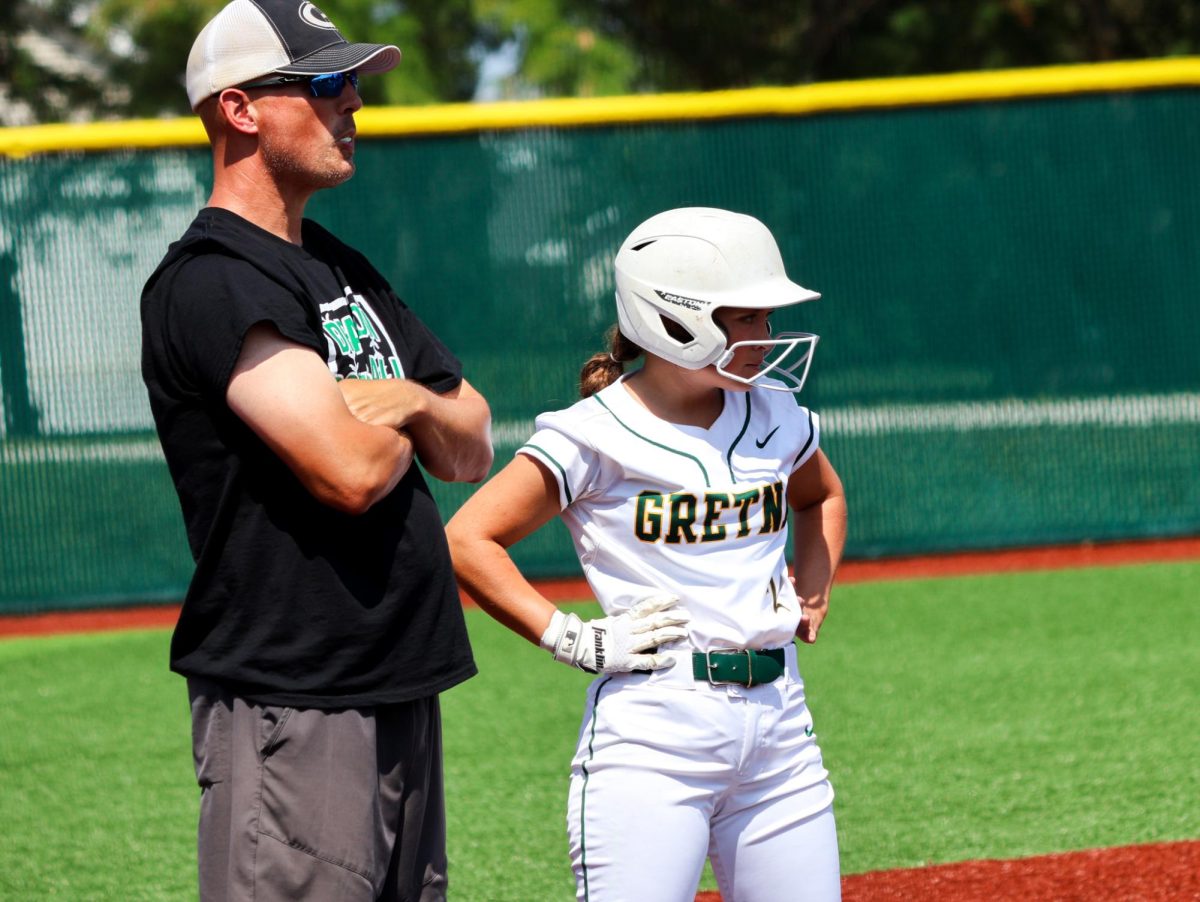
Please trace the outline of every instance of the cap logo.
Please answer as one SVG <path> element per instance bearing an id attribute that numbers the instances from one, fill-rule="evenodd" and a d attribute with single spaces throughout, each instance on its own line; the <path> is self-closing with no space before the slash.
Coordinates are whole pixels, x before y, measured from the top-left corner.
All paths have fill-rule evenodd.
<path id="1" fill-rule="evenodd" d="M 331 22 L 327 15 L 312 3 L 306 1 L 301 4 L 299 11 L 299 15 L 302 20 L 309 25 L 314 27 L 332 30 L 336 30 L 336 26 Z"/>

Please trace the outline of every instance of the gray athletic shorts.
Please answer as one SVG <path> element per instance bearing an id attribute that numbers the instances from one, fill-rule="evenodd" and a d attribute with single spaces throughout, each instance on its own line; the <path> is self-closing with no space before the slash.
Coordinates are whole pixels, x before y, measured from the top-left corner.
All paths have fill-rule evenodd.
<path id="1" fill-rule="evenodd" d="M 352 900 L 398 902 L 440 902 L 446 898 L 446 861 L 440 711 L 437 697 L 372 708 L 331 710 L 290 708 L 252 703 L 207 680 L 189 678 L 195 768 L 201 791 L 198 851 L 201 902 L 279 902 Z"/>

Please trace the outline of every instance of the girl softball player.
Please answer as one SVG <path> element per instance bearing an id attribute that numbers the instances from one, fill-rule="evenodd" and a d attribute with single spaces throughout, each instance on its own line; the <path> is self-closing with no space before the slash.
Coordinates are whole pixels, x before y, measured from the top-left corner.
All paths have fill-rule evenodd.
<path id="1" fill-rule="evenodd" d="M 618 322 L 609 352 L 592 357 L 582 369 L 581 402 L 537 418 L 535 433 L 510 463 L 464 505 L 447 527 L 458 579 L 491 615 L 566 663 L 593 673 L 569 783 L 568 831 L 578 899 L 593 902 L 691 902 L 706 858 L 710 858 L 725 902 L 824 902 L 841 898 L 831 789 L 805 701 L 793 638 L 816 641 L 844 544 L 847 512 L 841 482 L 820 448 L 818 417 L 792 400 L 805 380 L 817 336 L 807 333 L 771 334 L 771 311 L 820 297 L 788 279 L 775 241 L 763 223 L 751 217 L 712 208 L 669 210 L 642 223 L 622 245 L 615 260 Z M 505 550 L 556 516 L 562 516 L 604 617 L 590 621 L 557 610 L 519 572 Z M 794 576 L 789 576 L 785 556 L 789 518 L 794 546 Z M 644 355 L 642 367 L 627 375 L 622 365 Z"/>

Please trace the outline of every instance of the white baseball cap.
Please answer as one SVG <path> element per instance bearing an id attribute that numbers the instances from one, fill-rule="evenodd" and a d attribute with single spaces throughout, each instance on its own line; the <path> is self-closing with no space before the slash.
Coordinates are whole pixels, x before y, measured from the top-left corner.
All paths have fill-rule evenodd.
<path id="1" fill-rule="evenodd" d="M 187 62 L 186 85 L 189 102 L 194 111 L 204 99 L 225 89 L 273 74 L 317 75 L 356 70 L 362 74 L 382 73 L 394 68 L 400 61 L 401 51 L 394 45 L 347 42 L 323 11 L 307 0 L 231 0 L 202 30 L 194 42 Z"/>

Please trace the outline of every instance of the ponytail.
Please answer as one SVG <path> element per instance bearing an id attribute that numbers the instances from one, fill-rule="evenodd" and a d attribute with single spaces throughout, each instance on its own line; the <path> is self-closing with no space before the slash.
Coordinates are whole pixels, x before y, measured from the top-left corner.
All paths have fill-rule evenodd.
<path id="1" fill-rule="evenodd" d="M 641 348 L 622 334 L 617 326 L 613 326 L 607 334 L 610 350 L 596 354 L 586 361 L 580 372 L 580 398 L 587 398 L 614 383 L 624 372 L 624 364 L 634 360 L 643 353 Z"/>

